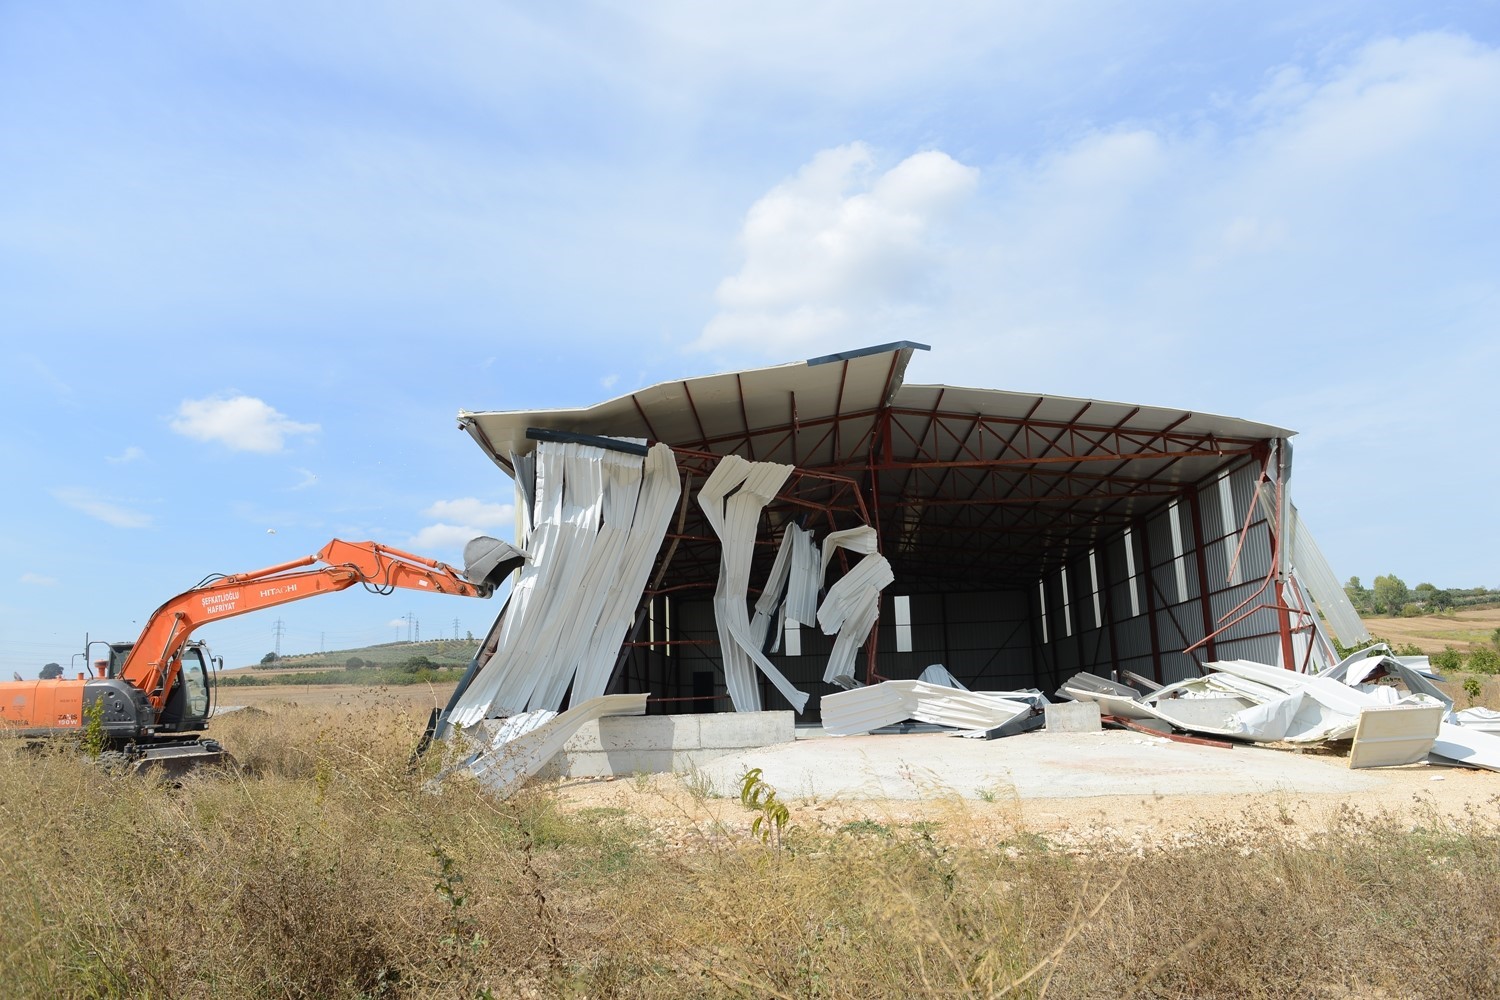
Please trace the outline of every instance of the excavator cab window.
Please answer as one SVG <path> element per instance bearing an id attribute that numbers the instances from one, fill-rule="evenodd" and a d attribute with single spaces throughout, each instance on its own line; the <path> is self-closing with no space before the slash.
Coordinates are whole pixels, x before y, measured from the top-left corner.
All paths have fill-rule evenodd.
<path id="1" fill-rule="evenodd" d="M 196 645 L 187 645 L 180 652 L 180 669 L 161 714 L 160 724 L 163 731 L 173 732 L 204 729 L 210 705 L 210 693 L 208 668 L 202 648 Z"/>
<path id="2" fill-rule="evenodd" d="M 207 669 L 201 648 L 188 648 L 183 650 L 180 678 L 185 697 L 185 713 L 188 718 L 199 719 L 207 715 L 209 704 L 209 691 Z"/>

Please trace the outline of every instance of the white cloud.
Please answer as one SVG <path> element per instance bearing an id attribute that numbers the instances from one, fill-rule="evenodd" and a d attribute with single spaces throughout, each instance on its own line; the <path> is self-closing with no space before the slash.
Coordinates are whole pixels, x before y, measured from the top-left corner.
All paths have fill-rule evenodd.
<path id="1" fill-rule="evenodd" d="M 769 191 L 747 213 L 740 238 L 744 259 L 740 272 L 725 279 L 715 293 L 720 308 L 693 346 L 701 349 L 754 348 L 768 353 L 809 352 L 858 334 L 861 343 L 871 341 L 870 330 L 910 321 L 930 297 L 929 281 L 940 258 L 939 229 L 974 192 L 980 173 L 939 151 L 917 152 L 882 174 L 869 147 L 860 142 L 821 152 L 794 177 Z"/>
<path id="2" fill-rule="evenodd" d="M 468 497 L 458 499 L 437 501 L 423 511 L 425 517 L 456 522 L 477 527 L 510 527 L 514 520 L 514 504 L 486 503 L 476 498 Z"/>
<path id="3" fill-rule="evenodd" d="M 49 576 L 27 572 L 20 575 L 19 582 L 26 585 L 41 586 L 56 586 L 58 582 L 57 578 Z"/>
<path id="4" fill-rule="evenodd" d="M 293 421 L 260 399 L 241 395 L 226 398 L 218 397 L 183 401 L 171 426 L 174 431 L 200 441 L 221 443 L 233 450 L 272 453 L 282 451 L 286 436 L 317 433 L 320 429 L 318 425 Z"/>
<path id="5" fill-rule="evenodd" d="M 112 464 L 125 464 L 139 460 L 143 458 L 145 453 L 141 448 L 132 445 L 125 448 L 121 454 L 116 456 L 107 456 L 106 461 Z"/>
<path id="6" fill-rule="evenodd" d="M 500 535 L 508 537 L 512 534 L 515 513 L 514 504 L 487 503 L 476 498 L 469 497 L 435 502 L 423 511 L 423 516 L 436 520 L 412 536 L 408 544 L 413 551 L 424 555 L 460 552 L 467 542 L 479 535 Z"/>
<path id="7" fill-rule="evenodd" d="M 79 487 L 53 490 L 53 496 L 67 506 L 112 526 L 132 529 L 149 527 L 152 523 L 151 515 L 126 508 L 100 498 L 91 491 Z"/>
<path id="8" fill-rule="evenodd" d="M 613 388 L 617 383 L 619 379 L 618 374 L 609 374 L 600 379 L 600 386 L 607 391 Z"/>

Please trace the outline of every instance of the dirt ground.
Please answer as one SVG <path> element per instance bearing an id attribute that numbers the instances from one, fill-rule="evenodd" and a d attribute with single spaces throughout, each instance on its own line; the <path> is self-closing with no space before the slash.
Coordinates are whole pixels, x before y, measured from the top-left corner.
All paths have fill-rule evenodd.
<path id="1" fill-rule="evenodd" d="M 936 827 L 948 839 L 995 846 L 1013 844 L 1032 834 L 1061 845 L 1080 845 L 1101 839 L 1128 846 L 1170 843 L 1186 846 L 1214 831 L 1221 837 L 1226 826 L 1271 827 L 1312 837 L 1339 821 L 1357 821 L 1357 815 L 1391 814 L 1422 828 L 1441 820 L 1477 820 L 1500 827 L 1500 773 L 1420 766 L 1384 769 L 1390 785 L 1375 792 L 1306 794 L 1280 791 L 1226 795 L 1113 796 L 1021 799 L 999 793 L 992 802 L 952 796 L 925 800 L 847 800 L 786 797 L 793 823 L 829 830 L 855 824 L 856 829 Z M 754 816 L 739 803 L 737 789 L 704 789 L 692 774 L 563 780 L 554 786 L 564 808 L 602 810 L 646 821 L 673 844 L 744 837 Z M 1330 757 L 1329 767 L 1348 767 L 1344 758 Z"/>

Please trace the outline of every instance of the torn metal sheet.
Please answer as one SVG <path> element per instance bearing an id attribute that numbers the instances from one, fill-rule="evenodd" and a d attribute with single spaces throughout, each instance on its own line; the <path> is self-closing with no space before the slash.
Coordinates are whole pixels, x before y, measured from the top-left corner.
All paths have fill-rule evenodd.
<path id="1" fill-rule="evenodd" d="M 1484 732 L 1500 734 L 1500 711 L 1477 706 L 1453 713 L 1449 720 L 1467 729 Z"/>
<path id="2" fill-rule="evenodd" d="M 1361 711 L 1350 754 L 1349 767 L 1354 769 L 1412 764 L 1426 759 L 1439 733 L 1445 709 L 1442 705 L 1422 706 L 1395 705 L 1367 707 Z"/>
<path id="3" fill-rule="evenodd" d="M 750 623 L 750 629 L 760 649 L 770 652 L 777 652 L 780 648 L 785 619 L 785 593 L 789 583 L 796 526 L 789 523 L 785 529 L 773 563 L 755 606 L 755 611 Z"/>
<path id="4" fill-rule="evenodd" d="M 968 692 L 912 680 L 895 680 L 825 695 L 821 701 L 823 729 L 831 735 L 855 735 L 911 719 L 968 731 L 989 731 L 1033 712 L 1032 704 L 981 692 Z"/>
<path id="5" fill-rule="evenodd" d="M 485 745 L 459 764 L 440 773 L 428 786 L 434 788 L 450 775 L 461 771 L 473 777 L 490 793 L 503 798 L 514 792 L 561 750 L 571 736 L 587 722 L 610 716 L 645 715 L 648 695 L 643 693 L 601 696 L 586 701 L 560 714 L 542 710 L 508 719 L 491 728 L 477 726 L 463 735 L 471 740 L 478 736 L 485 737 Z"/>
<path id="6" fill-rule="evenodd" d="M 862 525 L 857 527 L 829 533 L 823 540 L 821 561 L 820 580 L 826 579 L 827 569 L 838 549 L 842 548 L 861 555 L 869 555 L 878 551 L 878 537 L 873 527 Z"/>
<path id="7" fill-rule="evenodd" d="M 789 523 L 786 530 L 792 537 L 791 564 L 784 607 L 786 620 L 808 627 L 815 627 L 818 601 L 823 579 L 818 548 L 814 542 L 812 532 L 803 530 L 794 523 Z"/>
<path id="8" fill-rule="evenodd" d="M 1057 697 L 1079 701 L 1093 701 L 1100 705 L 1101 715 L 1111 715 L 1136 719 L 1157 717 L 1154 709 L 1141 703 L 1141 694 L 1134 689 L 1088 672 L 1080 672 L 1067 679 L 1056 693 Z"/>
<path id="9" fill-rule="evenodd" d="M 894 576 L 888 561 L 878 553 L 864 557 L 828 591 L 818 612 L 818 623 L 825 635 L 837 635 L 823 677 L 825 683 L 833 683 L 834 677 L 853 674 L 855 657 L 878 619 L 881 590 L 893 581 Z"/>
<path id="10" fill-rule="evenodd" d="M 487 717 L 518 715 L 529 710 L 557 710 L 571 685 L 575 702 L 603 693 L 681 490 L 673 452 L 662 444 L 644 456 L 575 443 L 546 442 L 539 445 L 517 486 L 517 497 L 528 513 L 528 560 L 521 568 L 494 638 L 494 647 L 449 715 L 453 726 L 471 726 Z M 534 483 L 535 496 L 523 498 L 522 481 Z"/>
<path id="11" fill-rule="evenodd" d="M 922 682 L 966 691 L 970 689 L 954 677 L 942 663 L 928 665 L 917 678 Z"/>
<path id="12" fill-rule="evenodd" d="M 775 496 L 793 469 L 790 465 L 747 461 L 733 454 L 722 458 L 698 494 L 698 503 L 721 542 L 720 572 L 713 603 L 726 685 L 736 711 L 760 711 L 762 706 L 754 671 L 758 667 L 799 714 L 804 710 L 809 695 L 794 686 L 762 652 L 751 627 L 747 606 L 750 571 L 762 510 Z"/>
<path id="13" fill-rule="evenodd" d="M 1468 766 L 1500 771 L 1500 735 L 1445 722 L 1440 726 L 1438 736 L 1433 745 L 1432 754 Z"/>

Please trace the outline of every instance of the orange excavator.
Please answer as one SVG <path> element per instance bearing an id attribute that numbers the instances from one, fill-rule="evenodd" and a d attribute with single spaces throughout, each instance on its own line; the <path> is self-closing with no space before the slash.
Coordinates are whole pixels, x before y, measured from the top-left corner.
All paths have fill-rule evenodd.
<path id="1" fill-rule="evenodd" d="M 138 767 L 161 766 L 173 772 L 224 759 L 224 750 L 217 741 L 200 737 L 212 713 L 213 659 L 204 644 L 190 639 L 193 630 L 204 624 L 363 584 L 367 590 L 385 595 L 398 588 L 471 597 L 489 597 L 497 583 L 525 557 L 503 541 L 481 536 L 466 545 L 464 572 L 437 561 L 370 542 L 331 541 L 314 555 L 249 573 L 213 576 L 169 600 L 152 614 L 134 643 L 109 643 L 109 658 L 95 661 L 95 676 L 0 683 L 0 728 L 28 737 L 83 733 L 96 725 L 107 748 Z"/>

